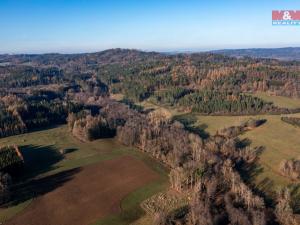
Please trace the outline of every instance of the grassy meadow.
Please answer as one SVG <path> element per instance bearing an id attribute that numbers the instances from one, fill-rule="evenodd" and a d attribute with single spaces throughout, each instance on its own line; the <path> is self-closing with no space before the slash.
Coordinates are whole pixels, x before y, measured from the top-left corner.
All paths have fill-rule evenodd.
<path id="1" fill-rule="evenodd" d="M 282 96 L 272 96 L 264 92 L 258 92 L 254 94 L 253 95 L 262 99 L 268 102 L 273 102 L 274 104 L 275 105 L 279 107 L 283 107 L 291 109 L 300 108 L 300 99 L 296 99 Z"/>
<path id="2" fill-rule="evenodd" d="M 127 196 L 121 203 L 122 213 L 105 218 L 101 220 L 96 224 L 129 224 L 145 214 L 140 207 L 141 202 L 156 193 L 165 190 L 168 185 L 168 181 L 167 170 L 159 163 L 145 154 L 135 149 L 123 146 L 119 144 L 113 139 L 104 139 L 86 143 L 81 142 L 71 136 L 68 131 L 66 125 L 53 128 L 15 136 L 0 139 L 0 146 L 12 144 L 17 144 L 20 148 L 23 154 L 26 163 L 22 175 L 22 179 L 26 180 L 37 179 L 61 172 L 95 163 L 101 163 L 101 161 L 129 155 L 141 160 L 160 175 L 159 179 L 135 191 Z M 12 217 L 27 207 L 34 198 L 34 197 L 2 209 L 0 209 L 0 223 Z M 68 152 L 63 155 L 59 152 Z"/>

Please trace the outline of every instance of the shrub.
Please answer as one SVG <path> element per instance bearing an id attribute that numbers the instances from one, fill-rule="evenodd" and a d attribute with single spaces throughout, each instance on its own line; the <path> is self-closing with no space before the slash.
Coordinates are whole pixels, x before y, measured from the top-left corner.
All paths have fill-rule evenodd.
<path id="1" fill-rule="evenodd" d="M 16 146 L 7 146 L 3 147 L 0 147 L 0 169 L 1 171 L 14 166 L 20 163 L 22 163 L 23 160 L 21 155 L 20 154 L 20 153 Z"/>
<path id="2" fill-rule="evenodd" d="M 286 176 L 294 180 L 299 179 L 300 175 L 300 160 L 290 159 L 292 160 L 283 160 L 280 164 L 279 169 L 281 173 L 285 176 Z"/>

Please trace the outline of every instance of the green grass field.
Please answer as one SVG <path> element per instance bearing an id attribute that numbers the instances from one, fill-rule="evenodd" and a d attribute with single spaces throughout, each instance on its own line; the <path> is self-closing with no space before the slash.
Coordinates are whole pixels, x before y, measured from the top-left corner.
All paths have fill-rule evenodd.
<path id="1" fill-rule="evenodd" d="M 254 94 L 253 95 L 262 99 L 268 102 L 273 102 L 274 104 L 275 105 L 279 107 L 287 108 L 291 109 L 300 108 L 300 99 L 295 99 L 287 97 L 279 96 L 271 96 L 264 92 L 258 92 Z"/>
<path id="2" fill-rule="evenodd" d="M 141 202 L 152 195 L 167 188 L 168 182 L 167 170 L 163 166 L 140 151 L 120 145 L 113 139 L 104 139 L 86 143 L 81 142 L 72 137 L 69 133 L 66 126 L 60 126 L 58 127 L 49 129 L 6 138 L 0 139 L 0 146 L 12 144 L 16 144 L 20 147 L 25 159 L 30 159 L 30 166 L 26 167 L 26 172 L 23 176 L 23 179 L 41 178 L 49 175 L 79 167 L 127 155 L 135 157 L 143 161 L 151 168 L 155 171 L 160 174 L 160 179 L 131 193 L 121 202 L 122 212 L 118 215 L 113 215 L 100 221 L 96 224 L 129 224 L 145 214 L 140 207 Z M 32 200 L 32 198 L 24 202 L 4 209 L 0 209 L 0 223 L 12 217 L 29 205 Z M 58 152 L 66 149 L 70 152 L 62 158 Z"/>

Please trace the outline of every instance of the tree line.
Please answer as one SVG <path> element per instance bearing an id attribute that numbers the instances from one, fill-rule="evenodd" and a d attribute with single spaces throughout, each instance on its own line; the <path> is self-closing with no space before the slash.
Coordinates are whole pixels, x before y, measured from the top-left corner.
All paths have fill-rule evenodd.
<path id="1" fill-rule="evenodd" d="M 294 117 L 281 117 L 281 119 L 282 121 L 295 126 L 300 127 L 300 118 Z"/>
<path id="2" fill-rule="evenodd" d="M 66 120 L 70 112 L 78 112 L 83 109 L 83 105 L 75 103 L 71 101 L 66 101 L 62 99 L 58 98 L 54 99 L 48 97 L 44 97 L 40 92 L 34 95 L 30 95 L 22 98 L 19 98 L 15 96 L 6 96 L 0 100 L 0 137 L 3 137 L 20 134 L 36 128 L 39 128 L 51 125 L 60 124 L 66 123 Z"/>
<path id="3" fill-rule="evenodd" d="M 232 115 L 253 114 L 274 113 L 274 114 L 295 112 L 298 110 L 291 110 L 283 108 L 279 108 L 275 106 L 271 103 L 263 100 L 259 98 L 237 92 L 224 92 L 208 90 L 201 90 L 195 91 L 183 88 L 177 87 L 155 93 L 154 98 L 155 103 L 178 107 L 185 111 L 194 112 L 205 114 L 221 115 L 228 114 Z"/>
<path id="4" fill-rule="evenodd" d="M 73 136 L 83 141 L 90 141 L 101 138 L 106 138 L 113 137 L 115 134 L 115 130 L 109 127 L 107 120 L 100 115 L 93 116 L 88 112 L 86 113 L 80 112 L 76 114 L 74 113 L 70 113 L 67 119 L 69 128 Z"/>
<path id="5" fill-rule="evenodd" d="M 23 158 L 17 146 L 2 146 L 4 147 L 0 147 L 0 203 L 1 205 L 9 201 L 10 200 L 12 180 L 11 174 L 15 172 L 16 169 L 20 167 L 23 163 Z"/>

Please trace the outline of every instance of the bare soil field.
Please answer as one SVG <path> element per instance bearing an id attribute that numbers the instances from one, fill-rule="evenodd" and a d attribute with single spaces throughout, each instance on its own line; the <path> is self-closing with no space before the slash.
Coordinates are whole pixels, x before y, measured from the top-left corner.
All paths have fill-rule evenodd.
<path id="1" fill-rule="evenodd" d="M 26 209 L 7 222 L 6 225 L 73 225 L 89 225 L 94 223 L 99 219 L 113 213 L 117 213 L 121 211 L 120 203 L 123 198 L 130 193 L 138 188 L 159 178 L 159 175 L 141 161 L 129 156 L 125 156 L 116 159 L 104 161 L 99 163 L 81 168 L 72 172 L 70 176 L 66 179 L 66 172 L 63 172 L 63 180 L 66 182 L 61 182 L 61 178 L 59 179 L 59 175 L 50 176 L 43 181 L 39 188 L 48 188 L 46 179 L 52 179 L 51 184 L 53 183 L 53 178 L 58 179 L 60 183 L 57 187 L 35 199 Z"/>

